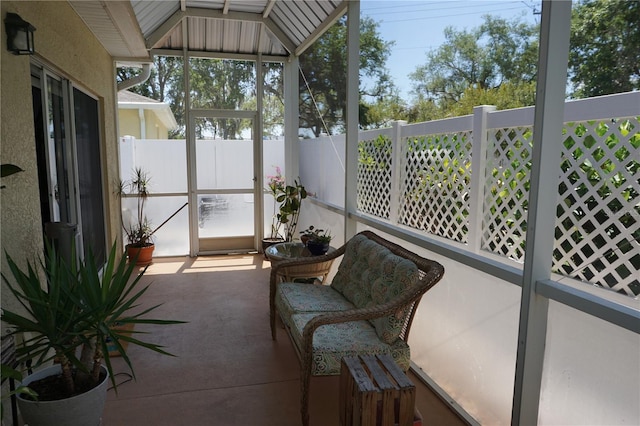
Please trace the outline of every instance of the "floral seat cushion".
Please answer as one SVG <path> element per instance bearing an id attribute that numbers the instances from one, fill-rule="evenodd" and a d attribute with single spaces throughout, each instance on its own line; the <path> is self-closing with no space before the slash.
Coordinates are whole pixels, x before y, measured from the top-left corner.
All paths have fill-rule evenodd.
<path id="1" fill-rule="evenodd" d="M 418 267 L 409 260 L 391 253 L 388 249 L 361 235 L 356 235 L 348 244 L 345 254 L 331 287 L 342 294 L 358 308 L 380 305 L 390 300 L 409 287 L 415 285 L 418 279 Z M 399 337 L 407 317 L 408 310 L 403 310 L 387 317 L 379 318 L 371 321 L 380 339 L 389 344 L 393 343 Z"/>
<path id="2" fill-rule="evenodd" d="M 311 375 L 339 375 L 342 357 L 369 354 L 387 354 L 392 356 L 395 361 L 406 372 L 410 365 L 410 348 L 404 341 L 399 339 L 392 345 L 382 342 L 378 336 L 374 327 L 367 321 L 354 321 L 342 323 L 323 325 L 316 330 L 313 337 L 313 357 L 311 371 Z M 292 336 L 295 344 L 300 348 L 303 330 L 308 321 L 321 313 L 304 313 L 302 314 L 294 314 L 292 318 Z"/>
<path id="3" fill-rule="evenodd" d="M 340 294 L 327 286 L 302 283 L 281 283 L 278 287 L 275 301 L 276 307 L 286 325 L 291 326 L 289 322 L 295 313 L 341 311 L 354 308 L 354 305 L 347 300 Z"/>

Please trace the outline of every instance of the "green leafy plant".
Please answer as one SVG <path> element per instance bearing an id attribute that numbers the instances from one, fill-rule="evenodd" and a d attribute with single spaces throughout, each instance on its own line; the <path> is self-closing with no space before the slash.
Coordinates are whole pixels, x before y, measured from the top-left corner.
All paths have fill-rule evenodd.
<path id="1" fill-rule="evenodd" d="M 278 195 L 276 199 L 280 204 L 279 211 L 277 215 L 278 222 L 284 226 L 285 232 L 285 240 L 289 242 L 293 240 L 300 213 L 302 202 L 307 196 L 307 192 L 304 186 L 297 180 L 296 180 L 293 185 L 286 185 L 282 191 Z"/>
<path id="2" fill-rule="evenodd" d="M 279 167 L 276 167 L 276 175 L 272 176 L 267 176 L 268 181 L 267 188 L 269 192 L 273 197 L 278 206 L 277 213 L 275 210 L 275 205 L 271 229 L 271 234 L 270 238 L 277 238 L 281 237 L 280 229 L 284 229 L 284 240 L 290 243 L 293 239 L 297 225 L 303 198 L 307 198 L 308 194 L 304 186 L 296 179 L 293 185 L 287 185 Z"/>
<path id="3" fill-rule="evenodd" d="M 1 164 L 0 167 L 0 177 L 4 178 L 19 172 L 21 172 L 24 170 L 19 167 L 13 164 Z M 0 189 L 4 188 L 7 186 L 3 185 L 0 185 Z"/>
<path id="4" fill-rule="evenodd" d="M 331 242 L 332 238 L 329 231 L 324 231 L 326 230 L 316 228 L 312 225 L 306 229 L 301 232 L 301 239 L 305 242 L 314 241 L 320 244 L 328 244 Z"/>
<path id="5" fill-rule="evenodd" d="M 275 239 L 280 238 L 280 229 L 282 225 L 279 219 L 277 210 L 277 199 L 280 193 L 284 192 L 286 185 L 284 176 L 281 173 L 281 168 L 276 166 L 276 175 L 267 175 L 267 189 L 269 193 L 274 199 L 274 209 L 272 217 L 272 221 L 270 235 L 270 239 Z"/>
<path id="6" fill-rule="evenodd" d="M 0 376 L 3 383 L 5 379 L 12 379 L 17 382 L 21 382 L 23 378 L 22 373 L 14 368 L 6 364 L 0 364 Z M 2 400 L 9 398 L 14 395 L 26 395 L 33 399 L 37 399 L 38 395 L 35 391 L 31 389 L 27 386 L 20 385 L 12 391 L 7 392 L 2 394 Z M 4 415 L 4 406 L 0 402 L 0 419 L 2 419 Z"/>
<path id="7" fill-rule="evenodd" d="M 1 318 L 12 329 L 11 334 L 31 335 L 16 350 L 17 361 L 33 360 L 35 368 L 54 358 L 61 364 L 63 383 L 56 399 L 66 398 L 95 387 L 99 382 L 100 364 L 104 363 L 114 387 L 116 387 L 106 339 L 112 340 L 116 350 L 122 357 L 135 377 L 131 362 L 121 341 L 144 347 L 159 353 L 170 355 L 159 345 L 142 341 L 114 327 L 117 324 L 178 324 L 182 321 L 151 319 L 146 316 L 160 305 L 143 309 L 139 307 L 140 299 L 149 288 L 140 284 L 146 268 L 134 276 L 134 264 L 126 262 L 126 257 L 117 253 L 115 243 L 111 248 L 106 264 L 101 269 L 90 252 L 85 261 L 76 261 L 75 252 L 69 266 L 51 245 L 47 246 L 45 260 L 38 263 L 28 262 L 26 270 L 21 270 L 7 252 L 6 257 L 11 277 L 1 274 L 9 290 L 26 311 L 24 315 L 7 309 L 3 310 Z M 85 356 L 78 356 L 81 349 Z M 83 363 L 88 357 L 89 365 Z M 87 352 L 93 356 L 86 357 Z"/>

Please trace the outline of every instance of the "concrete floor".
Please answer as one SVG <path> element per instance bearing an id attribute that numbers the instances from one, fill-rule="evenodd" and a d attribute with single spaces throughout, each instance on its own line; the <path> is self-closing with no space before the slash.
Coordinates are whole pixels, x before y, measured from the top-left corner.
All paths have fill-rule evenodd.
<path id="1" fill-rule="evenodd" d="M 270 265 L 261 255 L 231 255 L 205 257 L 156 259 L 147 271 L 144 280 L 151 285 L 142 304 L 148 306 L 163 303 L 154 313 L 153 318 L 184 320 L 187 324 L 164 326 L 138 326 L 136 330 L 150 332 L 140 338 L 162 345 L 176 357 L 164 356 L 139 347 L 131 347 L 128 352 L 136 375 L 136 381 L 129 381 L 125 374 L 118 376 L 118 392 L 109 391 L 102 426 L 152 425 L 157 426 L 219 426 L 275 426 L 300 425 L 299 402 L 299 364 L 286 332 L 279 328 L 277 342 L 271 339 L 269 327 L 268 288 Z M 311 426 L 330 426 L 339 424 L 339 377 L 314 377 L 311 382 L 310 407 Z M 423 417 L 423 425 L 465 425 L 462 421 L 412 375 L 409 376 L 417 386 L 417 406 Z M 122 359 L 116 357 L 113 361 L 115 372 L 126 372 L 127 368 Z"/>

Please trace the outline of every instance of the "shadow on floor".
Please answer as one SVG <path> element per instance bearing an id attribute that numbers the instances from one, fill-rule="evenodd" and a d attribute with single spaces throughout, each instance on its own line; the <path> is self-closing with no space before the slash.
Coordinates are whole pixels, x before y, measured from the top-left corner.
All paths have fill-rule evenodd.
<path id="1" fill-rule="evenodd" d="M 176 357 L 164 356 L 139 347 L 131 347 L 128 352 L 137 378 L 131 382 L 125 374 L 118 376 L 118 392 L 109 391 L 102 426 L 154 425 L 191 426 L 300 426 L 299 401 L 299 363 L 284 329 L 279 329 L 277 342 L 270 339 L 268 302 L 270 263 L 260 255 L 227 255 L 194 258 L 174 258 L 156 259 L 142 278 L 151 285 L 142 304 L 147 306 L 163 303 L 152 316 L 159 318 L 189 321 L 185 324 L 166 326 L 142 325 L 135 330 L 152 333 L 144 339 L 162 345 Z M 339 424 L 339 382 L 337 377 L 312 377 L 310 399 L 311 426 L 331 426 Z M 417 405 L 423 417 L 423 425 L 465 425 L 462 421 L 414 376 L 410 375 L 417 388 Z M 122 359 L 114 358 L 114 371 L 128 372 Z"/>

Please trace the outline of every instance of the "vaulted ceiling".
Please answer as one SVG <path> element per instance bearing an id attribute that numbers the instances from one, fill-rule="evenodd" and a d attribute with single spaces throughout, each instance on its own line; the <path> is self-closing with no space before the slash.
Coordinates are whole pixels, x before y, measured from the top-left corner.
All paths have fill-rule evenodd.
<path id="1" fill-rule="evenodd" d="M 174 52 L 179 54 L 186 49 L 192 53 L 202 52 L 227 54 L 280 56 L 299 55 L 345 13 L 348 0 L 138 0 L 82 1 L 70 0 L 70 4 L 111 55 L 117 60 L 121 61 L 149 59 L 153 51 L 167 53 Z"/>

